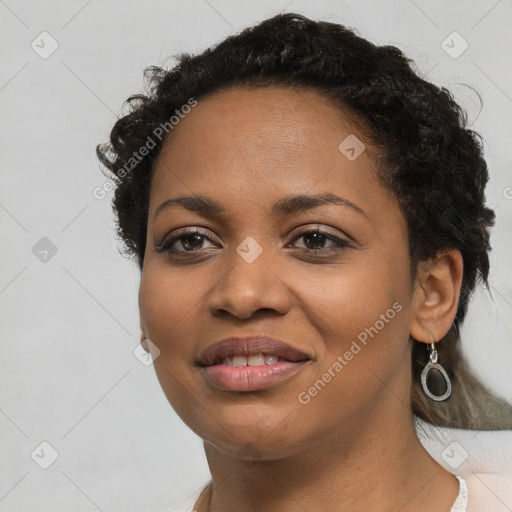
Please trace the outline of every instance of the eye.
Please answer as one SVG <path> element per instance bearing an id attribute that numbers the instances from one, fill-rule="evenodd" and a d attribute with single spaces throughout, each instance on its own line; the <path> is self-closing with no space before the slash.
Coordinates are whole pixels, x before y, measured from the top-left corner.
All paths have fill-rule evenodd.
<path id="1" fill-rule="evenodd" d="M 186 228 L 177 232 L 171 237 L 155 245 L 155 251 L 158 252 L 180 253 L 193 252 L 205 249 L 203 245 L 206 240 L 212 241 L 207 235 L 207 232 L 199 228 Z"/>
<path id="2" fill-rule="evenodd" d="M 318 228 L 311 229 L 304 230 L 295 237 L 292 241 L 303 239 L 304 241 L 304 247 L 298 247 L 301 249 L 303 248 L 307 253 L 314 254 L 324 254 L 328 253 L 339 252 L 350 246 L 349 242 L 330 233 Z M 324 244 L 331 241 L 332 245 L 325 247 Z"/>
<path id="3" fill-rule="evenodd" d="M 205 240 L 213 243 L 207 231 L 196 227 L 194 228 L 186 228 L 179 230 L 171 237 L 159 243 L 155 244 L 155 251 L 159 253 L 167 252 L 175 257 L 187 257 L 185 254 L 199 252 L 209 248 L 204 246 Z M 333 234 L 318 228 L 310 228 L 301 231 L 292 241 L 303 239 L 304 242 L 303 247 L 296 247 L 308 254 L 316 255 L 338 253 L 351 246 L 349 242 Z M 323 244 L 327 243 L 332 243 L 327 247 Z"/>

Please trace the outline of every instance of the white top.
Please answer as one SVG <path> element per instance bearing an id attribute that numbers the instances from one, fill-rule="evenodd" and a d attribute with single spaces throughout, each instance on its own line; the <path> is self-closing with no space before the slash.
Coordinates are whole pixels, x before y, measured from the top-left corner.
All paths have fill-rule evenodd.
<path id="1" fill-rule="evenodd" d="M 449 512 L 510 512 L 512 508 L 512 430 L 492 431 L 478 431 L 435 427 L 415 417 L 415 425 L 418 437 L 423 446 L 436 461 L 448 471 L 455 475 L 459 482 L 459 493 Z M 185 499 L 162 512 L 193 512 L 195 503 L 204 489 L 210 482 L 210 480 Z"/>
<path id="2" fill-rule="evenodd" d="M 449 512 L 467 512 L 468 498 L 468 491 L 466 481 L 461 477 L 456 474 L 456 477 L 459 481 L 459 493 L 456 499 Z"/>

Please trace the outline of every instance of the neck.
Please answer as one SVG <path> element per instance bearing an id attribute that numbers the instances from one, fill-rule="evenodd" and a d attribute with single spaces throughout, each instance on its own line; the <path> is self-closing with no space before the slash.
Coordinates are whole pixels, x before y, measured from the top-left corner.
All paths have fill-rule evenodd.
<path id="1" fill-rule="evenodd" d="M 354 420 L 326 436 L 304 442 L 302 449 L 292 455 L 270 460 L 243 461 L 220 450 L 209 442 L 205 442 L 205 450 L 212 476 L 213 487 L 197 506 L 198 512 L 219 512 L 227 510 L 250 512 L 273 510 L 288 512 L 299 510 L 342 510 L 346 512 L 358 512 L 374 508 L 385 511 L 424 512 L 435 510 L 449 510 L 456 498 L 459 485 L 455 477 L 434 461 L 418 440 L 411 415 L 398 399 L 395 414 L 386 413 L 385 418 L 394 418 L 393 423 L 366 418 L 364 422 Z"/>

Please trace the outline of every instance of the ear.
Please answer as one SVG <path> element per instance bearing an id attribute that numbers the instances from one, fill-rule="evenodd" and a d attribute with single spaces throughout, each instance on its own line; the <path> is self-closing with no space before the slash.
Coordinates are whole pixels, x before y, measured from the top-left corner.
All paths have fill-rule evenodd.
<path id="1" fill-rule="evenodd" d="M 419 263 L 417 275 L 415 281 L 413 296 L 413 312 L 410 327 L 410 334 L 415 340 L 427 343 L 442 339 L 450 329 L 456 315 L 462 282 L 463 270 L 463 259 L 460 251 L 453 249 L 438 252 L 435 258 Z"/>

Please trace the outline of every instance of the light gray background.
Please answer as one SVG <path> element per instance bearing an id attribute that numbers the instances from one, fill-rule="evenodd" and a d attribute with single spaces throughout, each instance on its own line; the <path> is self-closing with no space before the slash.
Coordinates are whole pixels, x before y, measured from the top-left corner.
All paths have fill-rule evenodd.
<path id="1" fill-rule="evenodd" d="M 510 149 L 512 137 L 512 78 L 509 57 L 512 49 L 511 0 L 459 1 L 264 1 L 238 2 L 226 0 L 160 1 L 72 1 L 0 0 L 0 97 L 1 119 L 0 150 L 1 166 L 0 213 L 2 260 L 0 267 L 0 299 L 2 347 L 0 362 L 0 511 L 158 511 L 196 489 L 209 475 L 200 439 L 185 427 L 166 401 L 151 366 L 145 367 L 132 353 L 139 340 L 137 298 L 138 270 L 118 254 L 108 194 L 102 201 L 93 197 L 93 189 L 106 183 L 95 157 L 95 145 L 106 139 L 125 98 L 141 90 L 143 67 L 164 63 L 169 56 L 180 51 L 197 52 L 240 29 L 282 11 L 299 12 L 315 18 L 344 23 L 375 42 L 396 44 L 417 62 L 419 69 L 438 85 L 445 85 L 468 110 L 473 128 L 483 134 L 492 179 L 488 189 L 488 204 L 497 210 L 497 224 L 492 234 L 492 299 L 486 292 L 475 295 L 463 333 L 463 351 L 476 374 L 501 396 L 512 400 L 512 382 L 509 369 L 512 352 L 512 275 L 511 266 L 512 183 Z M 60 457 L 45 471 L 33 461 L 30 454 L 45 440 L 56 449 Z M 455 60 L 440 45 L 455 30 L 469 43 L 469 48 Z M 46 30 L 60 45 L 46 60 L 30 47 Z M 58 252 L 45 263 L 36 258 L 31 249 L 44 236 L 56 245 Z M 470 84 L 481 94 L 484 104 L 480 113 L 476 95 L 460 83 Z"/>

